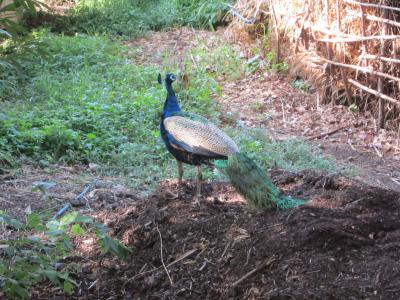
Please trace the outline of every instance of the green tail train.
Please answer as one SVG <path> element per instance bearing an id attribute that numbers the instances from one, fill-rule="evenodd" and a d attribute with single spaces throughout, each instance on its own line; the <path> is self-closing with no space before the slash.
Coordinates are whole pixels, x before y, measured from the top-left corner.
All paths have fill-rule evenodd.
<path id="1" fill-rule="evenodd" d="M 218 160 L 214 161 L 214 165 L 228 176 L 232 184 L 235 188 L 247 201 L 249 205 L 254 208 L 266 210 L 287 209 L 299 206 L 305 203 L 303 200 L 299 200 L 283 194 L 271 181 L 266 173 L 252 160 L 249 157 L 242 153 L 238 152 L 229 156 L 227 160 Z"/>

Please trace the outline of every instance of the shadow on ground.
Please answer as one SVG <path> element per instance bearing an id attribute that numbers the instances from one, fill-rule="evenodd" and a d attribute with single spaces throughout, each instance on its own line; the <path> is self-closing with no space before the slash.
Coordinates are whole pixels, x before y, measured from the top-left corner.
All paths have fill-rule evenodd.
<path id="1" fill-rule="evenodd" d="M 287 193 L 297 197 L 310 199 L 307 205 L 290 211 L 260 213 L 248 210 L 241 199 L 227 183 L 205 183 L 202 203 L 200 207 L 192 205 L 194 182 L 186 182 L 185 194 L 180 200 L 173 197 L 176 187 L 176 181 L 166 181 L 149 198 L 139 199 L 129 207 L 102 211 L 96 214 L 98 219 L 106 223 L 112 230 L 113 235 L 122 240 L 134 250 L 126 263 L 106 255 L 101 255 L 91 240 L 80 239 L 75 241 L 83 257 L 79 259 L 83 266 L 75 278 L 80 284 L 78 291 L 70 299 L 301 299 L 398 299 L 400 282 L 400 220 L 399 216 L 400 196 L 397 192 L 374 187 L 337 175 L 330 175 L 309 170 L 295 174 L 276 169 L 270 174 L 276 184 Z M 48 290 L 43 286 L 32 295 L 36 299 L 48 299 Z M 62 295 L 54 291 L 54 297 L 62 299 Z M 162 264 L 167 265 L 168 275 Z"/>

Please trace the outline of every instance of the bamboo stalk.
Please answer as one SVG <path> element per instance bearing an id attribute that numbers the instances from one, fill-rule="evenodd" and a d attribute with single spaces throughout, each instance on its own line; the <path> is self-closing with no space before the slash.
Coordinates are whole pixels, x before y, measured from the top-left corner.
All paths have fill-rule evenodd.
<path id="1" fill-rule="evenodd" d="M 379 104 L 378 119 L 379 128 L 383 129 L 385 126 L 385 112 L 383 100 L 380 96 L 379 100 Z M 384 89 L 383 84 L 384 84 L 383 79 L 381 76 L 378 79 L 378 91 L 381 95 Z M 386 45 L 385 40 L 381 39 L 380 44 L 380 56 L 384 56 L 385 52 L 385 47 Z M 384 61 L 380 60 L 379 68 L 379 72 L 380 72 L 384 73 L 385 69 Z M 381 34 L 386 36 L 387 32 L 387 23 L 383 23 L 382 29 L 381 30 Z M 384 19 L 387 19 L 388 15 L 388 10 L 381 10 L 381 16 L 382 14 Z M 386 4 L 386 0 L 383 0 L 383 4 Z"/>
<path id="2" fill-rule="evenodd" d="M 375 90 L 365 86 L 360 83 L 359 82 L 352 79 L 348 79 L 348 82 L 361 89 L 367 92 L 383 99 L 400 107 L 400 101 L 386 95 L 382 94 Z"/>
<path id="3" fill-rule="evenodd" d="M 313 26 L 310 28 L 314 31 L 320 32 L 327 35 L 334 35 L 338 37 L 352 38 L 355 36 L 348 34 L 335 30 L 332 30 L 327 28 L 323 28 L 319 26 Z"/>
<path id="4" fill-rule="evenodd" d="M 274 29 L 277 41 L 277 49 L 276 62 L 279 62 L 280 60 L 280 39 L 278 26 L 278 22 L 276 14 L 274 7 L 274 5 L 273 0 L 270 0 L 270 7 L 272 11 L 272 13 L 274 20 L 275 24 Z"/>
<path id="5" fill-rule="evenodd" d="M 361 29 L 362 37 L 365 37 L 366 35 L 366 24 L 365 11 L 364 13 L 365 8 L 361 6 L 360 5 L 361 17 L 361 25 L 362 25 Z M 365 54 L 367 50 L 366 41 L 362 41 L 362 45 L 361 50 L 362 48 L 362 54 Z M 365 66 L 367 65 L 368 67 L 368 61 L 366 61 L 363 63 L 364 61 L 360 61 L 360 64 L 362 64 Z M 368 76 L 366 76 L 366 81 L 368 82 L 370 81 L 370 77 Z M 360 93 L 361 97 L 364 98 L 363 95 L 363 90 L 361 90 Z M 358 79 L 358 71 L 357 71 L 355 79 Z"/>
<path id="6" fill-rule="evenodd" d="M 323 38 L 318 40 L 318 41 L 330 43 L 343 43 L 360 42 L 365 41 L 378 39 L 389 40 L 400 39 L 400 35 L 380 35 L 376 36 L 370 36 L 362 37 L 352 36 L 344 38 Z"/>
<path id="7" fill-rule="evenodd" d="M 329 9 L 330 5 L 329 0 L 325 0 L 325 9 L 326 21 L 328 28 L 330 28 L 330 24 Z M 328 43 L 325 44 L 327 52 L 327 56 L 329 60 L 332 60 L 333 54 L 332 44 Z M 332 63 L 330 66 L 329 64 L 329 71 L 328 75 L 333 78 L 334 70 Z M 335 101 L 334 95 L 335 94 L 331 93 L 331 103 L 332 105 L 336 104 Z"/>
<path id="8" fill-rule="evenodd" d="M 398 27 L 400 27 L 400 22 L 398 22 L 385 18 L 375 16 L 371 15 L 367 15 L 365 16 L 367 20 L 379 22 L 386 24 Z"/>
<path id="9" fill-rule="evenodd" d="M 346 95 L 349 104 L 353 103 L 352 102 L 352 96 L 351 91 L 348 85 L 347 78 L 345 71 L 343 67 L 340 67 L 340 71 L 342 79 L 344 83 Z M 340 0 L 336 0 L 336 13 L 337 17 L 338 27 L 339 33 L 342 29 L 341 22 L 340 3 Z M 342 53 L 342 60 L 344 64 L 345 62 L 346 55 L 345 52 L 345 48 L 343 44 L 338 44 L 340 45 L 340 49 Z"/>
<path id="10" fill-rule="evenodd" d="M 394 63 L 400 63 L 400 59 L 389 58 L 387 57 L 380 56 L 369 54 L 365 54 L 361 56 L 363 59 L 380 60 L 387 62 Z"/>
<path id="11" fill-rule="evenodd" d="M 364 67 L 360 67 L 355 65 L 340 63 L 326 59 L 322 57 L 320 57 L 320 59 L 328 63 L 335 65 L 353 69 L 356 70 L 366 73 L 371 74 L 378 76 L 381 76 L 385 78 L 390 79 L 395 81 L 400 82 L 400 78 L 384 73 L 377 71 L 372 70 Z"/>
<path id="12" fill-rule="evenodd" d="M 298 44 L 302 36 L 304 29 L 305 23 L 310 13 L 310 9 L 308 8 L 306 13 L 302 20 L 302 23 L 300 29 L 299 35 L 295 43 L 295 45 L 294 50 L 296 54 L 298 51 Z M 305 0 L 303 6 L 303 11 L 305 11 L 306 5 L 308 1 L 306 0 Z"/>
<path id="13" fill-rule="evenodd" d="M 345 3 L 357 5 L 365 7 L 371 7 L 381 9 L 396 11 L 400 12 L 400 8 L 393 7 L 385 5 L 373 4 L 369 3 L 365 3 L 357 1 L 351 0 L 343 0 Z"/>

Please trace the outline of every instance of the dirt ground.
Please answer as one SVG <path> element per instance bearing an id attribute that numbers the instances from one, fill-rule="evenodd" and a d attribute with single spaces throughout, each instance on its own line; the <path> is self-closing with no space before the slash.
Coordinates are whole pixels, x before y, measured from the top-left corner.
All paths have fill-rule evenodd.
<path id="1" fill-rule="evenodd" d="M 306 171 L 296 174 L 275 169 L 270 175 L 278 186 L 291 196 L 310 199 L 307 205 L 290 211 L 261 213 L 248 210 L 241 199 L 227 183 L 206 183 L 200 208 L 191 204 L 195 184 L 187 181 L 184 197 L 175 200 L 172 195 L 176 188 L 176 181 L 168 181 L 148 198 L 135 200 L 131 205 L 113 210 L 101 210 L 93 214 L 112 229 L 112 234 L 134 249 L 127 262 L 122 262 L 108 255 L 101 255 L 91 238 L 75 241 L 81 254 L 73 259 L 82 264 L 81 270 L 74 276 L 80 287 L 72 297 L 65 297 L 58 288 L 44 286 L 32 292 L 32 299 L 49 299 L 49 291 L 52 299 L 398 299 L 400 295 L 400 220 L 399 216 L 400 193 L 367 185 L 338 175 L 328 175 L 312 171 Z"/>
<path id="2" fill-rule="evenodd" d="M 225 83 L 221 78 L 222 96 L 216 99 L 224 113 L 233 115 L 235 120 L 249 126 L 264 127 L 267 134 L 276 139 L 284 139 L 295 136 L 311 140 L 324 154 L 333 156 L 340 164 L 353 164 L 359 168 L 359 174 L 354 178 L 308 170 L 297 173 L 276 169 L 269 174 L 276 185 L 286 193 L 295 197 L 309 200 L 306 205 L 293 210 L 263 213 L 249 210 L 240 196 L 225 182 L 205 182 L 200 207 L 192 204 L 195 186 L 194 182 L 186 180 L 184 195 L 178 199 L 174 197 L 178 182 L 173 179 L 164 181 L 149 197 L 140 197 L 137 192 L 126 187 L 116 178 L 104 178 L 82 166 L 68 167 L 52 166 L 45 171 L 26 166 L 16 175 L 0 175 L 0 209 L 8 211 L 20 219 L 30 210 L 54 210 L 76 197 L 90 182 L 94 186 L 83 202 L 82 211 L 104 222 L 111 230 L 111 234 L 133 249 L 128 261 L 121 261 L 109 255 L 101 254 L 93 238 L 81 237 L 74 240 L 78 252 L 65 260 L 82 265 L 73 276 L 79 286 L 72 296 L 65 296 L 58 287 L 45 283 L 31 290 L 31 299 L 400 299 L 400 151 L 397 133 L 385 131 L 375 134 L 373 117 L 363 113 L 355 115 L 343 107 L 317 104 L 312 95 L 292 87 L 288 78 L 281 75 L 261 72 L 232 83 Z M 146 38 L 127 43 L 137 52 L 136 60 L 159 66 L 166 48 L 172 48 L 177 58 L 201 39 L 207 39 L 210 47 L 218 43 L 222 33 L 211 33 L 186 29 L 179 29 L 168 32 L 156 33 Z M 44 192 L 31 188 L 44 182 L 56 183 Z M 338 132 L 322 136 L 339 128 Z M 232 122 L 231 118 L 220 121 Z"/>

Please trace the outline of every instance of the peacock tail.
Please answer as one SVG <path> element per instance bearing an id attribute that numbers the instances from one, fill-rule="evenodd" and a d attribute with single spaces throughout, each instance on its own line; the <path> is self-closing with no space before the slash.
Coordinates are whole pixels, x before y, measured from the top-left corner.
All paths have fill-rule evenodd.
<path id="1" fill-rule="evenodd" d="M 283 194 L 271 181 L 266 173 L 252 160 L 249 157 L 242 153 L 238 152 L 229 156 L 227 160 L 215 160 L 214 165 L 228 176 L 232 184 L 235 188 L 247 201 L 250 207 L 266 210 L 287 209 L 295 207 L 304 204 L 304 200 L 299 200 Z"/>

